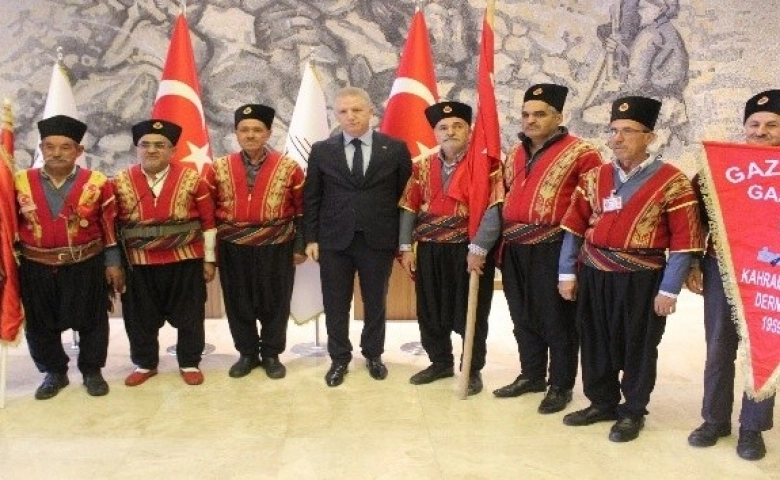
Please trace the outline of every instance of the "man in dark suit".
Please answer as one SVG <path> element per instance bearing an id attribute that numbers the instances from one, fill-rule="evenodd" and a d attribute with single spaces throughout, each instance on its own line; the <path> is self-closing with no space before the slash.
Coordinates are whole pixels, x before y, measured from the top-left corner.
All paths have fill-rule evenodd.
<path id="1" fill-rule="evenodd" d="M 337 93 L 333 110 L 343 132 L 313 145 L 309 158 L 304 193 L 304 229 L 307 256 L 320 263 L 322 290 L 328 337 L 328 348 L 332 364 L 325 377 L 326 385 L 334 387 L 342 383 L 352 357 L 352 347 L 349 337 L 349 315 L 355 273 L 358 273 L 366 315 L 360 344 L 370 375 L 379 381 L 387 377 L 387 369 L 380 358 L 384 348 L 387 292 L 394 255 L 398 245 L 399 200 L 411 171 L 411 158 L 406 143 L 373 131 L 369 127 L 374 108 L 366 91 L 353 87 L 346 87 Z"/>

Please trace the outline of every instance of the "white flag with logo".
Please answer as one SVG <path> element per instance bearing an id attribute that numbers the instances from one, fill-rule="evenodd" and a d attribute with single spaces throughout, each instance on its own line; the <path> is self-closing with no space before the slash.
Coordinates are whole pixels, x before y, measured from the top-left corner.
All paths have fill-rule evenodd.
<path id="1" fill-rule="evenodd" d="M 311 64 L 307 63 L 304 69 L 302 80 L 288 130 L 285 148 L 285 154 L 296 160 L 306 171 L 308 158 L 313 143 L 328 138 L 329 132 L 325 94 Z M 314 319 L 324 310 L 322 298 L 319 263 L 308 260 L 296 267 L 295 281 L 291 303 L 291 316 L 297 324 L 302 324 Z"/>

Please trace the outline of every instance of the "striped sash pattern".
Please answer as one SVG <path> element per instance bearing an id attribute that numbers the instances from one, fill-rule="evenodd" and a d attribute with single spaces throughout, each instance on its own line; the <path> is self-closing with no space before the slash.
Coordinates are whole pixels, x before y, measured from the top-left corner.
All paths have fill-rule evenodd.
<path id="1" fill-rule="evenodd" d="M 286 217 L 264 222 L 260 224 L 254 224 L 246 222 L 223 223 L 218 224 L 217 229 L 219 239 L 236 244 L 254 246 L 270 245 L 283 243 L 293 239 L 295 231 L 294 223 L 290 217 Z"/>
<path id="2" fill-rule="evenodd" d="M 666 264 L 665 250 L 658 249 L 615 250 L 599 248 L 586 241 L 582 249 L 582 257 L 585 264 L 598 270 L 619 273 L 623 273 L 662 269 Z"/>
<path id="3" fill-rule="evenodd" d="M 419 213 L 417 224 L 415 231 L 415 240 L 425 242 L 448 243 L 462 243 L 468 241 L 468 217 L 435 215 L 428 213 Z"/>
<path id="4" fill-rule="evenodd" d="M 202 230 L 198 228 L 188 231 L 155 237 L 125 237 L 124 241 L 126 249 L 135 249 L 151 251 L 155 250 L 169 250 L 188 246 L 203 239 Z M 149 225 L 136 222 L 128 222 L 126 228 L 131 229 L 139 227 L 144 227 Z M 181 223 L 166 223 L 162 224 L 156 224 L 153 226 L 173 225 L 177 225 Z"/>
<path id="5" fill-rule="evenodd" d="M 554 243 L 562 241 L 563 235 L 562 229 L 557 225 L 543 225 L 527 224 L 520 222 L 512 222 L 506 221 L 502 233 L 504 241 L 511 243 L 524 244 L 531 244 Z"/>

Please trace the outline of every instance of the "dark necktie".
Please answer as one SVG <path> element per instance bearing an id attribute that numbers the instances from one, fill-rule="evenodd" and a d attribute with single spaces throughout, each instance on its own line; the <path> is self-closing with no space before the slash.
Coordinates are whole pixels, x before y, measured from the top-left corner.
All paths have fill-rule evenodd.
<path id="1" fill-rule="evenodd" d="M 353 138 L 350 143 L 355 147 L 355 150 L 352 163 L 352 168 L 351 172 L 353 177 L 357 182 L 361 182 L 364 177 L 363 155 L 362 146 L 362 141 L 358 138 Z"/>

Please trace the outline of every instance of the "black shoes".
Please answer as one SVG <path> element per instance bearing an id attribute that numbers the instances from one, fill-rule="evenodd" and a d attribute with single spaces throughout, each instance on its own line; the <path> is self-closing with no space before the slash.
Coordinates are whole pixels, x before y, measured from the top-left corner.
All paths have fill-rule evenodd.
<path id="1" fill-rule="evenodd" d="M 246 376 L 255 368 L 256 368 L 262 364 L 256 355 L 241 355 L 237 362 L 229 369 L 229 376 L 233 378 L 240 378 Z"/>
<path id="2" fill-rule="evenodd" d="M 326 374 L 325 379 L 327 386 L 331 387 L 335 387 L 340 385 L 343 383 L 345 375 L 348 373 L 348 363 L 341 363 L 333 362 L 330 368 Z"/>
<path id="3" fill-rule="evenodd" d="M 612 427 L 609 434 L 609 440 L 613 442 L 628 442 L 637 438 L 641 430 L 644 426 L 645 422 L 644 416 L 638 417 L 621 417 Z"/>
<path id="4" fill-rule="evenodd" d="M 715 445 L 719 438 L 727 436 L 731 434 L 731 428 L 730 424 L 717 424 L 705 422 L 688 436 L 688 444 L 695 447 L 709 447 Z"/>
<path id="5" fill-rule="evenodd" d="M 91 396 L 103 396 L 109 394 L 109 386 L 100 372 L 83 375 L 83 382 L 88 394 Z"/>
<path id="6" fill-rule="evenodd" d="M 529 379 L 522 375 L 519 375 L 514 382 L 493 391 L 494 395 L 499 398 L 507 398 L 520 396 L 526 393 L 537 392 L 544 392 L 547 388 L 545 379 Z"/>
<path id="7" fill-rule="evenodd" d="M 283 379 L 286 375 L 286 367 L 282 364 L 277 356 L 264 356 L 260 364 L 265 370 L 267 376 L 272 379 Z"/>
<path id="8" fill-rule="evenodd" d="M 559 387 L 554 385 L 549 387 L 546 395 L 538 407 L 538 412 L 541 414 L 549 414 L 562 411 L 572 400 L 572 390 Z"/>
<path id="9" fill-rule="evenodd" d="M 345 376 L 348 372 L 348 363 L 344 363 L 333 361 L 330 368 L 325 376 L 325 382 L 330 387 L 335 387 L 342 384 Z M 387 368 L 382 361 L 380 357 L 366 358 L 366 367 L 371 377 L 377 380 L 382 380 L 386 378 L 388 374 Z"/>
<path id="10" fill-rule="evenodd" d="M 738 456 L 746 460 L 759 460 L 765 457 L 766 451 L 765 444 L 760 431 L 749 430 L 742 428 L 740 428 L 738 441 L 736 449 Z"/>
<path id="11" fill-rule="evenodd" d="M 766 454 L 766 448 L 761 432 L 757 431 L 740 428 L 736 451 L 738 456 L 746 460 L 761 460 Z M 716 424 L 704 422 L 701 426 L 696 429 L 689 435 L 688 440 L 689 445 L 696 447 L 709 447 L 715 445 L 720 438 L 731 434 L 731 426 L 728 424 Z"/>
<path id="12" fill-rule="evenodd" d="M 426 368 L 410 377 L 409 382 L 414 385 L 421 385 L 430 383 L 440 379 L 454 376 L 453 364 L 439 363 L 435 362 Z"/>
<path id="13" fill-rule="evenodd" d="M 470 374 L 469 379 L 467 390 L 467 394 L 470 396 L 478 394 L 483 390 L 483 383 L 481 377 L 480 371 L 475 371 Z"/>
<path id="14" fill-rule="evenodd" d="M 570 413 L 564 416 L 563 421 L 564 424 L 570 426 L 584 426 L 593 424 L 598 422 L 611 421 L 618 419 L 614 409 L 600 409 L 592 405 L 587 408 Z"/>
<path id="15" fill-rule="evenodd" d="M 69 385 L 69 380 L 66 373 L 47 373 L 42 383 L 35 392 L 35 398 L 39 400 L 44 400 L 52 398 L 58 394 L 60 390 Z M 109 392 L 109 386 L 100 372 L 95 373 L 87 373 L 83 374 L 83 383 L 89 396 L 106 396 Z"/>
<path id="16" fill-rule="evenodd" d="M 42 383 L 35 392 L 35 398 L 38 400 L 42 400 L 49 399 L 57 395 L 61 389 L 65 387 L 70 383 L 66 373 L 47 373 Z"/>
<path id="17" fill-rule="evenodd" d="M 377 380 L 383 380 L 388 376 L 388 371 L 381 359 L 381 357 L 377 357 L 375 358 L 366 358 L 366 364 L 367 368 L 371 377 Z"/>

